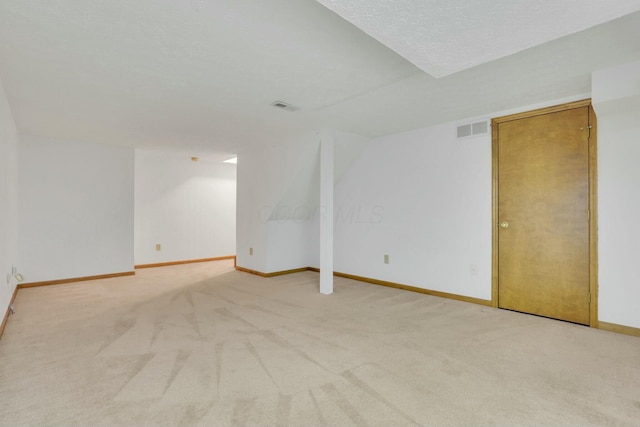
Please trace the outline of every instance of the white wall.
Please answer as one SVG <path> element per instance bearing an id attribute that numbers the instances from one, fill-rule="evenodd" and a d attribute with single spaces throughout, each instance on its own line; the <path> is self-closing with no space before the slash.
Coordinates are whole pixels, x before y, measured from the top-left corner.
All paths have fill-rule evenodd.
<path id="1" fill-rule="evenodd" d="M 19 200 L 21 215 L 19 241 L 21 270 L 26 282 L 35 282 L 133 271 L 133 205 L 134 149 L 112 146 L 54 141 L 22 135 L 19 151 Z"/>
<path id="2" fill-rule="evenodd" d="M 320 131 L 298 136 L 277 144 L 255 147 L 239 154 L 238 170 L 237 221 L 237 262 L 239 266 L 267 273 L 319 265 L 319 225 L 320 173 L 319 155 Z M 358 135 L 335 131 L 335 179 L 339 179 L 366 145 L 368 139 Z M 253 248 L 253 255 L 249 255 L 249 248 Z"/>
<path id="3" fill-rule="evenodd" d="M 17 191 L 18 183 L 18 134 L 1 78 L 0 81 L 0 319 L 4 316 L 17 282 L 12 274 L 12 265 L 19 268 L 18 239 L 18 230 L 19 224 Z M 6 280 L 8 273 L 10 276 L 9 281 Z"/>
<path id="4" fill-rule="evenodd" d="M 202 159 L 197 162 L 192 162 L 190 156 L 179 153 L 147 150 L 136 150 L 135 159 L 135 265 L 228 256 L 236 254 L 236 165 Z M 161 244 L 161 251 L 156 251 L 156 244 Z"/>
<path id="5" fill-rule="evenodd" d="M 334 141 L 334 162 L 333 166 L 334 172 L 334 185 L 338 185 L 349 170 L 354 162 L 366 148 L 371 139 L 357 134 L 349 133 L 337 130 L 332 130 Z M 315 200 L 311 223 L 308 227 L 309 258 L 311 267 L 320 268 L 320 224 L 321 216 L 326 215 L 326 209 L 322 209 L 318 206 L 320 194 L 314 193 Z M 319 180 L 320 173 L 318 171 L 317 176 Z M 319 181 L 315 186 L 319 188 Z M 335 206 L 335 194 L 334 192 L 334 208 Z M 336 243 L 334 240 L 334 250 Z"/>
<path id="6" fill-rule="evenodd" d="M 593 73 L 593 103 L 598 119 L 598 203 L 599 225 L 598 241 L 599 247 L 599 320 L 633 327 L 640 328 L 640 309 L 638 303 L 640 299 L 640 203 L 640 61 L 618 67 Z"/>
<path id="7" fill-rule="evenodd" d="M 374 139 L 338 184 L 335 193 L 335 270 L 341 272 L 414 286 L 484 299 L 491 299 L 491 140 L 489 134 L 468 139 L 456 139 L 454 122 L 442 125 Z M 384 264 L 384 254 L 389 255 L 390 264 Z"/>
<path id="8" fill-rule="evenodd" d="M 287 220 L 269 221 L 266 224 L 268 253 L 267 254 L 267 266 L 265 272 L 274 272 L 310 267 L 310 248 L 309 243 L 312 239 L 311 232 L 312 232 L 310 220 L 292 219 Z"/>
<path id="9" fill-rule="evenodd" d="M 266 273 L 306 267 L 309 266 L 309 247 L 308 243 L 311 218 L 319 197 L 318 160 L 319 135 L 315 132 L 298 136 L 274 145 L 267 145 L 239 153 L 238 160 L 237 233 L 238 237 L 237 253 L 237 262 L 239 266 Z M 253 247 L 253 255 L 248 254 Z"/>
<path id="10" fill-rule="evenodd" d="M 266 224 L 271 213 L 269 188 L 268 181 L 268 163 L 266 159 L 269 151 L 268 147 L 263 147 L 238 153 L 237 176 L 236 219 L 236 260 L 238 266 L 261 272 L 267 272 L 267 233 Z"/>

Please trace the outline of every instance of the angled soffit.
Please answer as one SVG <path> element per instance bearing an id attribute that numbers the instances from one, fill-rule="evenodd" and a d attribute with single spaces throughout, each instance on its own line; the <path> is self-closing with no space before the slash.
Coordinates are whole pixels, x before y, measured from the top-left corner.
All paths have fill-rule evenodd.
<path id="1" fill-rule="evenodd" d="M 640 0 L 472 0 L 316 0 L 320 3 L 403 57 L 433 77 L 439 78 L 495 60 L 524 50 L 589 28 L 640 10 Z"/>

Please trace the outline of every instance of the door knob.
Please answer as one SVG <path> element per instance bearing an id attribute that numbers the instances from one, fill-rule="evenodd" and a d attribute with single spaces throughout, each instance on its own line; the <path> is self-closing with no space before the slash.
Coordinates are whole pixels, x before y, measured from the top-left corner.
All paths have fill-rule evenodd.
<path id="1" fill-rule="evenodd" d="M 505 221 L 505 222 L 500 223 L 499 226 L 504 229 L 510 228 L 509 227 L 509 223 Z"/>

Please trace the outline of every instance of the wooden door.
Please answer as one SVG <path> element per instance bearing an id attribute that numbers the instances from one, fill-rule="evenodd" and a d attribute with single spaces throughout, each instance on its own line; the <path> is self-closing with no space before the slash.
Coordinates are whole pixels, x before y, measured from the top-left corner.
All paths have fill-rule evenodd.
<path id="1" fill-rule="evenodd" d="M 496 123 L 498 139 L 497 212 L 498 254 L 498 307 L 584 324 L 590 324 L 590 265 L 589 158 L 590 112 L 588 106 Z"/>

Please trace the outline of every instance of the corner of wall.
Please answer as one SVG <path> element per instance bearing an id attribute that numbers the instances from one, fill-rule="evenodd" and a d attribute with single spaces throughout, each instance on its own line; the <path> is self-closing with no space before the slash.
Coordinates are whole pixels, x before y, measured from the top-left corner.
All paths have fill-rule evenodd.
<path id="1" fill-rule="evenodd" d="M 0 318 L 2 318 L 7 310 L 16 289 L 19 264 L 18 238 L 19 220 L 18 185 L 18 151 L 19 137 L 16 124 L 2 80 L 0 75 Z"/>
<path id="2" fill-rule="evenodd" d="M 637 195 L 640 184 L 640 170 L 637 165 L 640 158 L 640 121 L 640 61 L 594 72 L 592 78 L 592 103 L 598 119 L 598 259 L 598 301 L 599 321 L 603 324 L 613 324 L 640 329 L 640 312 L 636 305 L 640 298 L 640 271 L 637 267 L 637 261 L 640 257 L 640 225 L 637 220 L 640 215 L 640 200 Z"/>

